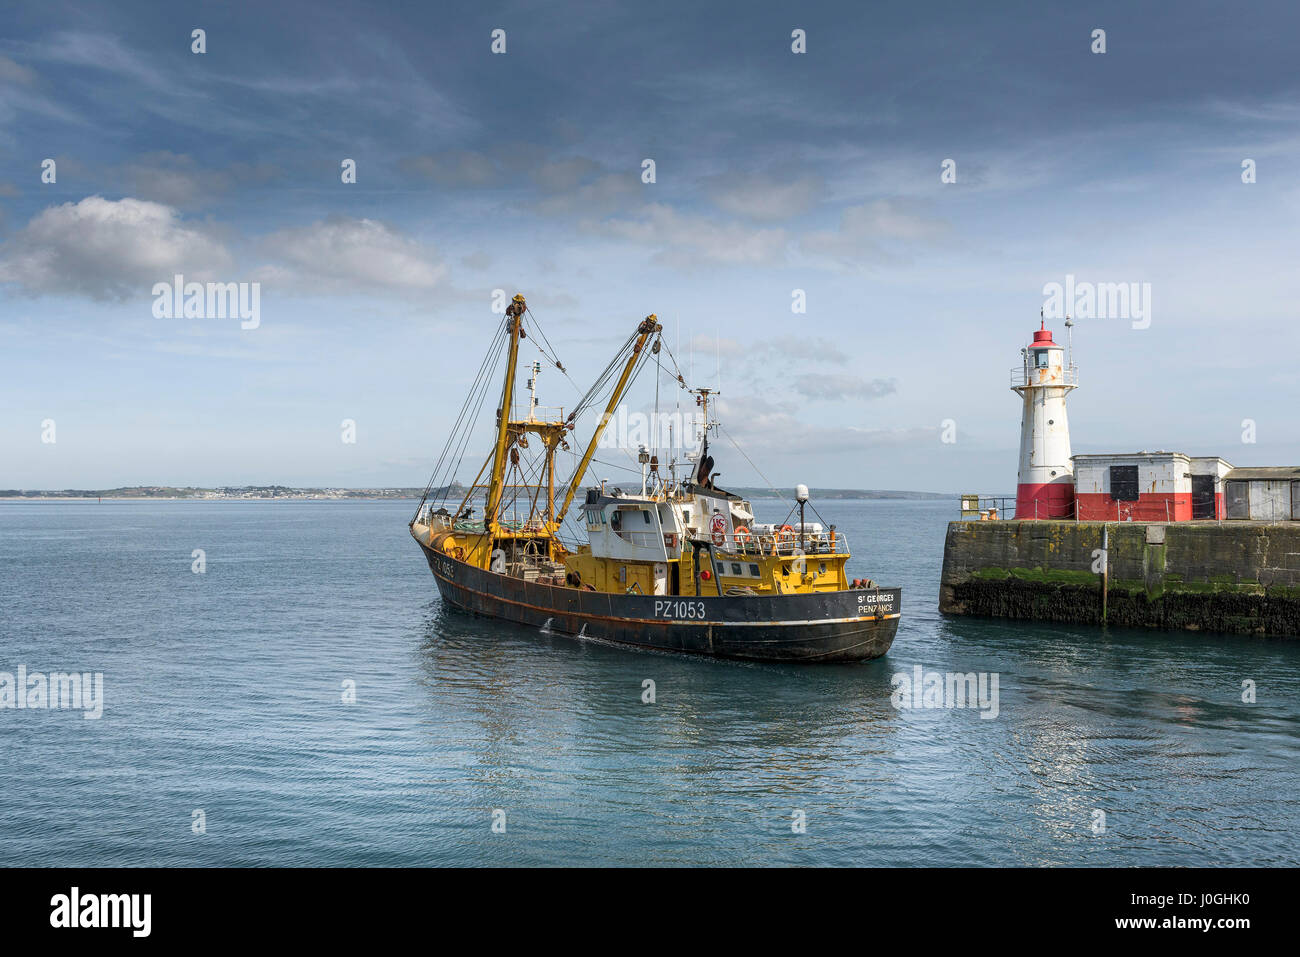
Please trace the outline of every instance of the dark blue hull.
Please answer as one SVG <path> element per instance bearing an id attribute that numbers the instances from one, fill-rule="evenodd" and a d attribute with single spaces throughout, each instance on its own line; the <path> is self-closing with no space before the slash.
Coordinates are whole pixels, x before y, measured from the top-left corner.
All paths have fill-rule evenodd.
<path id="1" fill-rule="evenodd" d="M 524 581 L 477 568 L 422 546 L 444 602 L 461 610 L 561 634 L 590 637 L 635 647 L 764 662 L 846 662 L 872 659 L 887 653 L 897 631 L 902 596 L 899 588 L 859 589 L 803 595 L 674 597 L 612 594 Z"/>

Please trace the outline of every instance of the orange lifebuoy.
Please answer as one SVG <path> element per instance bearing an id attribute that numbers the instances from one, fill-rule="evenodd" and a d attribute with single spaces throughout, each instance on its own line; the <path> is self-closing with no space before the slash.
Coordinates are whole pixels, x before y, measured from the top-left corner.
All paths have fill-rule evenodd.
<path id="1" fill-rule="evenodd" d="M 788 544 L 793 545 L 795 539 L 793 527 L 787 524 L 781 526 L 779 530 L 774 531 L 772 541 L 772 554 L 776 555 L 781 546 Z"/>
<path id="2" fill-rule="evenodd" d="M 734 537 L 737 542 L 749 542 L 752 538 L 752 534 L 746 526 L 741 525 L 736 527 L 734 530 Z"/>

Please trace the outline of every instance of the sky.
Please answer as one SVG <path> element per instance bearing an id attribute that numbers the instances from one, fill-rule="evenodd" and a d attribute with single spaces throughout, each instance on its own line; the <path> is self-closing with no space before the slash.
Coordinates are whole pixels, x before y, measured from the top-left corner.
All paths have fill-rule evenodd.
<path id="1" fill-rule="evenodd" d="M 1300 74 L 1294 69 L 1300 10 L 1292 3 L 721 3 L 41 3 L 8 4 L 0 29 L 0 488 L 104 488 L 125 485 L 423 486 L 500 322 L 494 291 L 522 292 L 573 380 L 584 390 L 645 315 L 655 312 L 692 385 L 721 389 L 718 417 L 758 470 L 725 442 L 713 447 L 721 484 L 1004 493 L 1015 485 L 1020 405 L 1008 382 L 1053 284 L 1126 284 L 1146 308 L 1074 310 L 1073 351 L 1081 385 L 1068 399 L 1074 452 L 1177 450 L 1256 466 L 1300 463 L 1296 265 L 1300 255 Z M 257 324 L 219 316 L 159 316 L 154 287 L 180 273 L 188 281 L 258 284 Z M 551 369 L 538 380 L 541 405 L 572 407 L 579 390 Z M 627 405 L 648 409 L 654 380 L 642 376 Z M 466 461 L 487 453 L 490 423 L 482 423 Z"/>

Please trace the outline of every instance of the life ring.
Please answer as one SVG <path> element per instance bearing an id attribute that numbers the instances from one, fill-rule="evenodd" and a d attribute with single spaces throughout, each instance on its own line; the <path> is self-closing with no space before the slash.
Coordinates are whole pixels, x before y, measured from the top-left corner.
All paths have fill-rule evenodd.
<path id="1" fill-rule="evenodd" d="M 753 537 L 751 531 L 745 526 L 741 525 L 734 528 L 734 538 L 739 543 L 748 543 Z"/>
<path id="2" fill-rule="evenodd" d="M 780 527 L 775 536 L 776 541 L 779 543 L 787 542 L 792 544 L 795 539 L 795 533 L 792 526 L 785 524 Z"/>

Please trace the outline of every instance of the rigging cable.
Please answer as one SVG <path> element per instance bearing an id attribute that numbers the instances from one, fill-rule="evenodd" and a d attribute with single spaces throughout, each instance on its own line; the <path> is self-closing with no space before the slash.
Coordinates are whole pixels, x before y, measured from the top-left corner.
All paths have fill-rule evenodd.
<path id="1" fill-rule="evenodd" d="M 452 428 L 436 463 L 416 511 L 416 517 L 430 494 L 446 460 L 447 454 L 452 447 L 465 419 L 466 413 L 472 402 L 475 393 L 484 379 L 484 372 L 491 357 L 500 353 L 498 344 L 504 325 L 504 316 L 480 364 L 479 369 Z M 441 499 L 447 498 L 445 489 Z"/>

